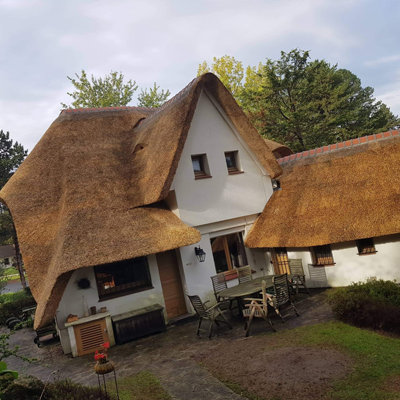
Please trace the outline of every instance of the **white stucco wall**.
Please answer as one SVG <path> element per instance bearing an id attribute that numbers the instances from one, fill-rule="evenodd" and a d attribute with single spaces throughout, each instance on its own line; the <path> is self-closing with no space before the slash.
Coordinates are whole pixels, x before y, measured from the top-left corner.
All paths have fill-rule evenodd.
<path id="1" fill-rule="evenodd" d="M 393 235 L 374 238 L 375 247 L 378 252 L 375 254 L 359 256 L 355 241 L 335 244 L 331 244 L 332 253 L 335 265 L 324 267 L 328 286 L 336 287 L 341 286 L 346 286 L 354 282 L 367 280 L 368 278 L 375 277 L 378 279 L 395 280 L 400 283 L 400 234 Z M 289 258 L 302 258 L 306 277 L 310 287 L 315 287 L 314 282 L 310 278 L 308 266 L 312 261 L 310 250 L 307 248 L 287 248 Z"/>
<path id="2" fill-rule="evenodd" d="M 57 320 L 59 328 L 62 345 L 65 353 L 71 352 L 67 330 L 64 325 L 69 314 L 77 315 L 79 317 L 83 317 L 82 295 L 84 296 L 89 308 L 95 305 L 99 313 L 101 307 L 107 307 L 111 315 L 115 315 L 137 309 L 152 305 L 157 303 L 163 306 L 165 306 L 159 273 L 155 255 L 149 255 L 148 260 L 153 289 L 150 289 L 112 299 L 99 301 L 99 299 L 94 272 L 94 268 L 85 268 L 78 270 L 73 273 L 62 298 L 57 313 Z M 83 290 L 78 288 L 76 282 L 80 279 L 85 277 L 89 279 L 91 283 L 91 288 Z"/>
<path id="3" fill-rule="evenodd" d="M 261 213 L 267 201 L 272 194 L 272 187 L 270 178 L 253 153 L 237 133 L 224 114 L 205 92 L 203 92 L 198 103 L 173 183 L 179 215 L 183 222 L 191 226 L 197 226 L 254 214 Z M 193 171 L 191 155 L 206 154 L 210 172 L 212 178 L 202 179 L 195 179 Z M 242 174 L 228 175 L 224 152 L 238 151 Z"/>

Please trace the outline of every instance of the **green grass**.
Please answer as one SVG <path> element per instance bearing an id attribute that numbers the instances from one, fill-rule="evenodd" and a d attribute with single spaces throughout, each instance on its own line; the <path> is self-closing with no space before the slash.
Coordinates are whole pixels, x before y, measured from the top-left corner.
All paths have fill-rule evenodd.
<path id="1" fill-rule="evenodd" d="M 118 385 L 120 400 L 173 400 L 162 387 L 158 379 L 151 373 L 147 371 L 143 371 L 133 376 L 120 379 L 118 379 Z M 115 389 L 110 387 L 110 394 L 116 394 Z"/>
<path id="2" fill-rule="evenodd" d="M 309 347 L 326 347 L 334 348 L 347 354 L 353 361 L 353 371 L 344 378 L 336 381 L 333 392 L 329 394 L 330 398 L 345 400 L 385 400 L 400 399 L 400 393 L 396 393 L 385 391 L 385 380 L 393 376 L 400 375 L 400 339 L 386 337 L 373 332 L 355 327 L 339 322 L 329 322 L 286 331 L 269 336 L 273 341 L 272 345 L 267 344 L 267 348 L 276 347 L 300 346 Z"/>
<path id="3" fill-rule="evenodd" d="M 14 275 L 18 275 L 18 273 L 17 269 L 13 267 L 9 267 L 4 270 L 4 275 L 7 276 Z"/>

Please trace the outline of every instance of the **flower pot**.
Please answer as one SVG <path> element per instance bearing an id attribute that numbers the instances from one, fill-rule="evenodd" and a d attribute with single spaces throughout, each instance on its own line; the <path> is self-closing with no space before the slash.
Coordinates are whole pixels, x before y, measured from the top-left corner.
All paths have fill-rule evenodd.
<path id="1" fill-rule="evenodd" d="M 107 374 L 113 371 L 114 371 L 115 366 L 113 362 L 112 361 L 108 361 L 105 363 L 96 362 L 95 366 L 94 367 L 96 374 L 98 374 L 102 375 Z"/>

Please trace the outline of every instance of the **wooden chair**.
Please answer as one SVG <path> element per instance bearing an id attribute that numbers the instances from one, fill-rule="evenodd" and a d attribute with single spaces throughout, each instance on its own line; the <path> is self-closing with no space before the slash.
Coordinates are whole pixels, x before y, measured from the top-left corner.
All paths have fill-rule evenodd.
<path id="1" fill-rule="evenodd" d="M 209 339 L 211 338 L 212 334 L 213 325 L 215 324 L 219 327 L 221 322 L 226 324 L 232 330 L 232 326 L 228 323 L 219 307 L 220 303 L 215 304 L 214 306 L 208 307 L 205 305 L 208 301 L 204 303 L 201 300 L 198 295 L 187 295 L 195 311 L 199 317 L 199 321 L 197 330 L 197 334 L 199 337 L 200 331 L 208 331 L 204 329 L 201 329 L 201 325 L 203 320 L 210 320 L 209 335 Z M 218 319 L 219 315 L 222 319 Z"/>
<path id="2" fill-rule="evenodd" d="M 292 280 L 290 284 L 294 291 L 295 295 L 297 295 L 299 290 L 299 286 L 303 286 L 306 290 L 309 295 L 311 296 L 311 294 L 307 288 L 305 275 L 301 259 L 290 259 L 289 261 L 290 275 L 292 276 Z"/>
<path id="3" fill-rule="evenodd" d="M 262 318 L 269 323 L 273 331 L 276 332 L 272 322 L 268 316 L 268 304 L 273 305 L 273 296 L 267 294 L 266 289 L 266 282 L 262 280 L 262 291 L 260 292 L 263 298 L 245 298 L 246 301 L 250 301 L 251 302 L 245 305 L 247 308 L 243 310 L 243 317 L 247 318 L 245 326 L 246 333 L 246 337 L 248 337 L 250 333 L 250 329 L 252 321 L 254 317 L 258 318 Z"/>
<path id="4" fill-rule="evenodd" d="M 214 276 L 211 276 L 212 284 L 213 284 L 214 294 L 217 302 L 221 304 L 227 303 L 231 316 L 232 316 L 232 310 L 236 308 L 239 306 L 233 307 L 233 304 L 234 300 L 228 299 L 224 299 L 223 297 L 219 296 L 219 292 L 228 288 L 225 275 L 224 273 L 221 273 Z"/>
<path id="5" fill-rule="evenodd" d="M 272 278 L 274 293 L 273 300 L 274 308 L 276 312 L 281 318 L 284 324 L 285 320 L 280 311 L 280 307 L 288 303 L 290 304 L 294 311 L 297 317 L 299 315 L 296 308 L 292 302 L 291 302 L 289 290 L 289 285 L 287 277 L 287 273 L 279 276 L 275 276 Z"/>
<path id="6" fill-rule="evenodd" d="M 238 276 L 239 284 L 252 280 L 252 274 L 251 267 L 249 266 L 244 266 L 246 267 L 237 268 L 237 272 Z"/>

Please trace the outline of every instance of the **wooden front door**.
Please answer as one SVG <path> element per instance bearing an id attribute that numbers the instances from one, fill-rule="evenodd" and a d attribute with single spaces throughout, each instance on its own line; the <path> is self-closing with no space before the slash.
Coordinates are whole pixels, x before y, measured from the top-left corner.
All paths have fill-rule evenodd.
<path id="1" fill-rule="evenodd" d="M 170 250 L 156 255 L 160 277 L 162 286 L 166 309 L 168 319 L 176 317 L 187 313 L 187 310 L 182 285 L 176 254 L 175 250 Z"/>

